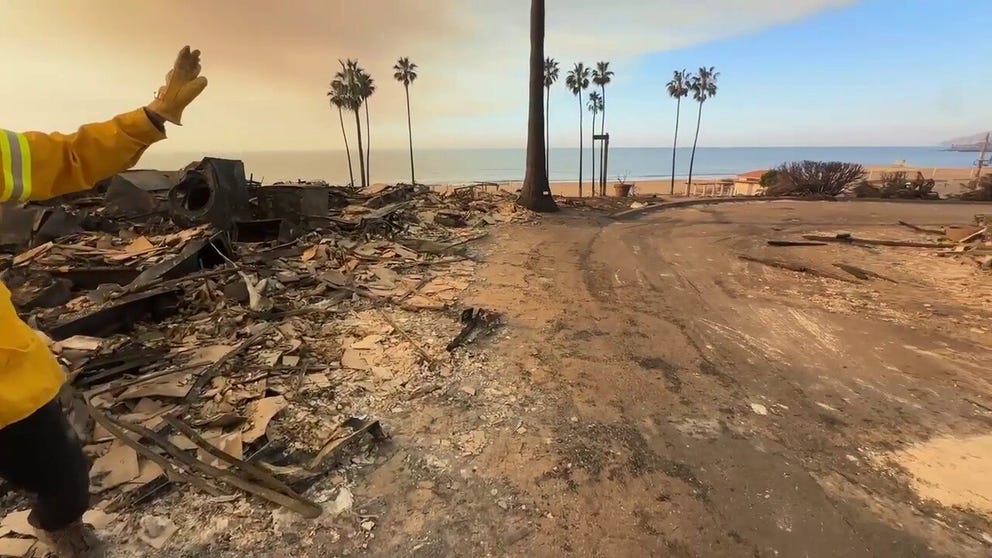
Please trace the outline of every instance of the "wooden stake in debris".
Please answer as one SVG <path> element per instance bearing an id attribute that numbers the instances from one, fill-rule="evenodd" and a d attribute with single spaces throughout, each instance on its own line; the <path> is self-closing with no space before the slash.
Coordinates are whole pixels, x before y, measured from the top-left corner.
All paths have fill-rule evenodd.
<path id="1" fill-rule="evenodd" d="M 389 316 L 382 310 L 379 309 L 378 310 L 381 316 L 399 333 L 408 341 L 422 358 L 430 365 L 434 365 L 434 358 L 428 353 L 404 330 Z"/>

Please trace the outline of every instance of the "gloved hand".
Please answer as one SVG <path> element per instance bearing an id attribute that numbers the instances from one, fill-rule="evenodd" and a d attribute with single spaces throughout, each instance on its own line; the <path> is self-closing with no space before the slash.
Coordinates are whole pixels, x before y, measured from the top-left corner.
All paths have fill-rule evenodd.
<path id="1" fill-rule="evenodd" d="M 185 46 L 179 53 L 175 62 L 173 69 L 168 72 L 165 85 L 158 90 L 156 97 L 146 108 L 170 122 L 177 125 L 181 125 L 182 112 L 190 102 L 198 96 L 207 85 L 207 79 L 199 75 L 201 70 L 200 61 L 200 50 L 190 51 L 190 46 Z"/>

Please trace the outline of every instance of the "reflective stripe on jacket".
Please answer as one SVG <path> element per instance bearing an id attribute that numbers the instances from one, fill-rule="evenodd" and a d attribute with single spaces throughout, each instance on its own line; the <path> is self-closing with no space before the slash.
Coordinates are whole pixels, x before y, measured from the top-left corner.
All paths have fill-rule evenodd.
<path id="1" fill-rule="evenodd" d="M 74 134 L 28 132 L 20 133 L 0 130 L 0 202 L 17 202 L 32 199 L 44 199 L 67 193 L 91 188 L 96 182 L 132 167 L 150 144 L 165 138 L 165 134 L 151 123 L 143 108 L 118 116 L 107 122 L 84 125 Z M 64 380 L 64 374 L 54 357 L 34 331 L 19 319 L 11 302 L 9 290 L 0 283 L 0 428 L 25 418 L 56 396 Z"/>

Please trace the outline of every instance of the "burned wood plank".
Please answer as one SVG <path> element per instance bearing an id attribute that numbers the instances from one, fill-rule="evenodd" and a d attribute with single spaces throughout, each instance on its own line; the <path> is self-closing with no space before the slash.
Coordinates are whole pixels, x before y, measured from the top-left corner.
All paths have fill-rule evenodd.
<path id="1" fill-rule="evenodd" d="M 738 255 L 738 258 L 743 260 L 761 264 L 771 267 L 801 273 L 848 283 L 858 284 L 858 281 L 849 278 L 838 274 L 834 274 L 815 269 L 802 264 L 778 260 L 761 258 L 745 255 Z"/>
<path id="2" fill-rule="evenodd" d="M 825 246 L 829 244 L 825 242 L 808 241 L 788 240 L 768 240 L 767 243 L 770 246 L 786 247 L 797 246 Z"/>
<path id="3" fill-rule="evenodd" d="M 856 245 L 886 246 L 897 247 L 936 248 L 943 248 L 954 247 L 958 243 L 945 243 L 923 242 L 894 240 L 863 238 L 855 237 L 848 234 L 841 234 L 833 236 L 823 235 L 808 234 L 803 236 L 804 239 L 815 241 L 844 243 Z"/>
<path id="4" fill-rule="evenodd" d="M 181 278 L 203 270 L 221 265 L 229 261 L 228 257 L 234 253 L 229 236 L 226 232 L 219 232 L 209 237 L 189 242 L 177 256 L 155 265 L 145 270 L 128 285 L 127 290 L 131 292 L 150 284 L 167 280 Z"/>
<path id="5" fill-rule="evenodd" d="M 101 267 L 80 267 L 63 270 L 53 270 L 49 272 L 54 276 L 66 279 L 71 282 L 74 287 L 81 290 L 92 290 L 103 284 L 109 284 L 126 285 L 133 281 L 141 272 L 131 267 L 113 267 L 103 266 Z"/>
<path id="6" fill-rule="evenodd" d="M 921 227 L 901 220 L 897 222 L 901 225 L 911 229 L 915 231 L 924 233 L 929 234 L 939 235 L 943 236 L 944 232 L 943 230 L 929 229 Z"/>
<path id="7" fill-rule="evenodd" d="M 893 283 L 897 281 L 872 271 L 848 264 L 840 263 L 834 263 L 833 265 L 857 278 L 862 280 L 879 279 Z"/>
<path id="8" fill-rule="evenodd" d="M 47 331 L 56 342 L 75 335 L 84 335 L 96 337 L 105 337 L 112 334 L 127 331 L 138 321 L 150 316 L 154 319 L 161 319 L 175 313 L 178 309 L 179 304 L 178 289 L 161 289 L 122 298 L 105 307 L 61 323 Z"/>

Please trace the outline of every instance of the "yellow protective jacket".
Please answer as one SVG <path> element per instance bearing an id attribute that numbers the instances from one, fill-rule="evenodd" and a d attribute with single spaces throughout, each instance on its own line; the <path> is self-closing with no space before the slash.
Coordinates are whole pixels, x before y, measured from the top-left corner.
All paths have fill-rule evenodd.
<path id="1" fill-rule="evenodd" d="M 157 141 L 165 138 L 165 134 L 152 123 L 143 108 L 118 116 L 107 122 L 84 125 L 74 134 L 28 132 L 22 133 L 0 130 L 0 202 L 13 202 L 48 198 L 93 187 L 96 182 L 133 166 L 148 146 Z M 36 333 L 18 317 L 11 302 L 9 290 L 0 283 L 0 429 L 27 417 L 56 396 L 65 378 L 60 366 Z"/>

